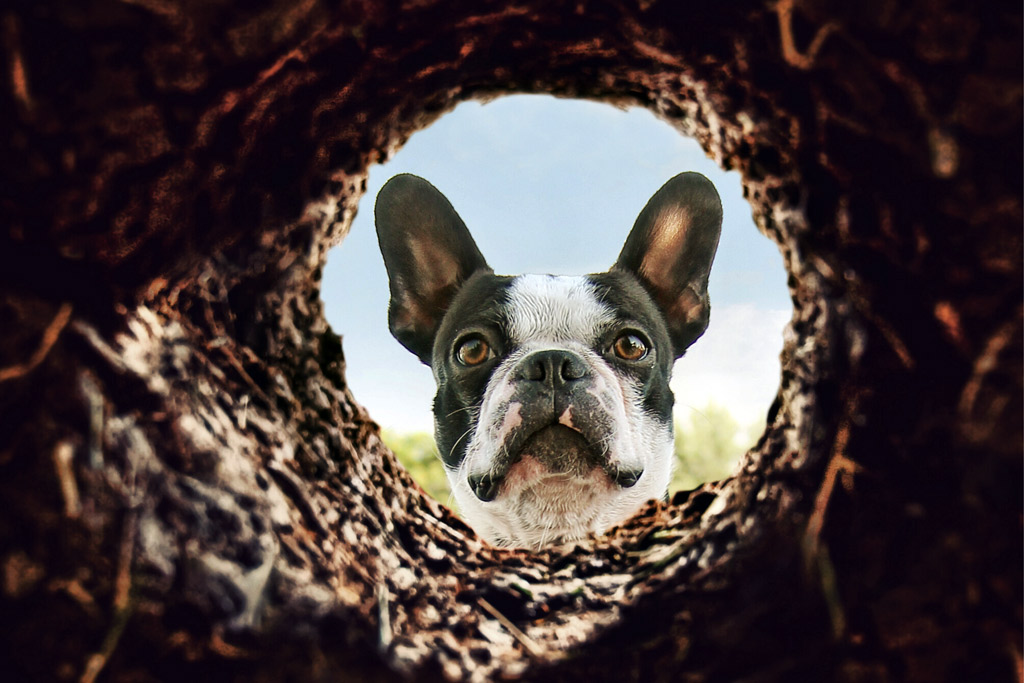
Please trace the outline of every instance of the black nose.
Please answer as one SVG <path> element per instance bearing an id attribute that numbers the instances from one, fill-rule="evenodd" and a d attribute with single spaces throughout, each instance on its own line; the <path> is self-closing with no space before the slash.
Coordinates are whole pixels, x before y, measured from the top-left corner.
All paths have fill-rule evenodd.
<path id="1" fill-rule="evenodd" d="M 481 501 L 486 502 L 492 501 L 496 497 L 502 481 L 493 477 L 489 472 L 485 474 L 469 475 L 468 479 L 468 483 L 471 489 L 474 493 Z"/>
<path id="2" fill-rule="evenodd" d="M 641 468 L 636 470 L 617 470 L 614 472 L 612 477 L 616 484 L 623 488 L 629 488 L 635 485 L 645 471 Z"/>
<path id="3" fill-rule="evenodd" d="M 574 353 L 564 350 L 545 350 L 532 353 L 520 361 L 516 369 L 515 376 L 518 379 L 542 383 L 554 388 L 585 378 L 589 375 L 588 367 L 581 357 Z"/>

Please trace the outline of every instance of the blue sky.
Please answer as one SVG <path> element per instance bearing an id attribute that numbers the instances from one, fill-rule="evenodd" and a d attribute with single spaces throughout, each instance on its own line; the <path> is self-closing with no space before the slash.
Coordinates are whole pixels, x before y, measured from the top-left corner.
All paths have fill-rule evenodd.
<path id="1" fill-rule="evenodd" d="M 792 312 L 782 260 L 777 247 L 754 228 L 737 172 L 724 173 L 693 140 L 685 137 L 644 109 L 621 110 L 605 104 L 526 95 L 501 98 L 488 103 L 467 102 L 414 136 L 384 166 L 374 166 L 348 238 L 332 250 L 324 274 L 322 295 L 329 324 L 342 337 L 352 392 L 382 426 L 404 430 L 431 431 L 430 403 L 435 389 L 430 370 L 397 343 L 387 331 L 387 278 L 373 226 L 373 203 L 381 186 L 396 173 L 408 172 L 424 177 L 445 194 L 468 226 L 489 264 L 500 274 L 533 273 L 580 274 L 605 270 L 613 263 L 640 209 L 663 183 L 681 171 L 700 171 L 714 182 L 722 198 L 725 216 L 721 241 L 710 281 L 712 312 L 709 330 L 675 366 L 673 384 L 680 419 L 712 402 L 726 406 L 744 425 L 762 419 L 778 387 L 782 331 Z"/>

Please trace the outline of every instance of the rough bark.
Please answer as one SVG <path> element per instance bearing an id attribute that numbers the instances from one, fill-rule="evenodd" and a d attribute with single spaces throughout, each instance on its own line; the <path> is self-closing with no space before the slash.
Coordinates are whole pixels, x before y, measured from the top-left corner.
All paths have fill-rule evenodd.
<path id="1" fill-rule="evenodd" d="M 87 4 L 15 2 L 2 11 L 0 306 L 0 529 L 2 669 L 9 680 L 392 680 L 396 670 L 416 679 L 487 680 L 1013 680 L 1021 677 L 1022 563 L 1021 7 L 1016 3 L 778 1 L 683 4 L 663 0 L 554 2 L 262 2 L 257 4 L 97 0 Z M 735 477 L 651 506 L 605 538 L 539 553 L 493 550 L 413 484 L 380 440 L 377 427 L 346 389 L 341 342 L 324 322 L 318 287 L 325 254 L 346 233 L 372 164 L 461 100 L 513 92 L 542 92 L 646 106 L 701 144 L 723 167 L 739 169 L 758 225 L 783 251 L 796 311 L 786 337 L 780 388 L 765 433 Z"/>

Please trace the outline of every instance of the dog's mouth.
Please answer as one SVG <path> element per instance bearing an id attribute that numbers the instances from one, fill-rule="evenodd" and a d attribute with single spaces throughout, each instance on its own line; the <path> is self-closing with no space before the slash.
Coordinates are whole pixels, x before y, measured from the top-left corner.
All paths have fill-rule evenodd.
<path id="1" fill-rule="evenodd" d="M 558 423 L 538 429 L 524 441 L 518 452 L 512 453 L 488 472 L 480 475 L 469 475 L 468 480 L 469 486 L 480 500 L 486 502 L 493 500 L 498 496 L 504 483 L 518 474 L 527 479 L 535 477 L 537 472 L 583 478 L 591 474 L 595 468 L 602 468 L 609 479 L 620 488 L 628 488 L 636 484 L 644 470 L 623 470 L 609 465 L 606 451 L 589 442 L 581 432 Z"/>

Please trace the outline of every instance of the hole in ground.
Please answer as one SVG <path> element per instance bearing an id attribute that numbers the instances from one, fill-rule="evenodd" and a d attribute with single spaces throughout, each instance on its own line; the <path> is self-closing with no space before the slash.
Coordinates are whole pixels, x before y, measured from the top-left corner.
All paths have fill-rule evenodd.
<path id="1" fill-rule="evenodd" d="M 676 397 L 676 463 L 669 493 L 725 476 L 764 430 L 765 416 L 778 388 L 782 329 L 793 314 L 782 259 L 775 245 L 756 232 L 737 174 L 723 172 L 692 139 L 683 136 L 645 109 L 620 110 L 605 104 L 523 95 L 506 97 L 487 104 L 467 102 L 416 135 L 385 165 L 372 168 L 367 191 L 348 237 L 333 251 L 324 274 L 322 294 L 327 318 L 344 340 L 348 381 L 354 393 L 384 429 L 385 439 L 412 475 L 435 498 L 452 506 L 448 483 L 433 442 L 431 404 L 436 389 L 430 369 L 399 345 L 387 330 L 388 285 L 373 223 L 373 204 L 382 185 L 397 173 L 413 173 L 427 179 L 445 194 L 466 223 L 495 272 L 581 274 L 606 270 L 618 253 L 640 209 L 663 182 L 683 170 L 696 170 L 711 179 L 722 197 L 725 214 L 721 241 L 709 285 L 713 313 L 708 330 L 675 365 L 672 387 Z"/>

